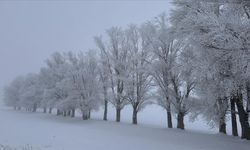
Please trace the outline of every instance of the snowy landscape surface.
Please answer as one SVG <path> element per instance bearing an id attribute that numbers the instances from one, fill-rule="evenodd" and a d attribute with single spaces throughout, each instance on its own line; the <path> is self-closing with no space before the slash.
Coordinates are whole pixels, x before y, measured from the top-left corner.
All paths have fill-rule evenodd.
<path id="1" fill-rule="evenodd" d="M 111 107 L 108 117 L 109 117 L 111 121 L 106 122 L 101 120 L 102 109 L 99 111 L 92 114 L 92 120 L 83 121 L 80 117 L 73 118 L 46 114 L 40 112 L 34 113 L 22 111 L 23 112 L 18 112 L 6 107 L 1 106 L 0 115 L 1 120 L 0 129 L 0 150 L 11 150 L 15 148 L 23 150 L 77 150 L 87 149 L 88 150 L 98 150 L 104 148 L 110 150 L 131 150 L 135 149 L 150 150 L 162 150 L 160 149 L 178 150 L 182 149 L 189 150 L 196 150 L 200 149 L 205 150 L 249 150 L 250 142 L 239 138 L 219 134 L 208 126 L 201 120 L 193 122 L 193 123 L 186 120 L 187 131 L 184 131 L 176 129 L 167 129 L 165 126 L 165 118 L 164 111 L 156 106 L 152 106 L 145 109 L 144 112 L 139 114 L 139 125 L 134 125 L 130 124 L 131 118 L 128 107 L 123 112 L 122 123 L 117 123 L 112 120 L 114 118 Z"/>

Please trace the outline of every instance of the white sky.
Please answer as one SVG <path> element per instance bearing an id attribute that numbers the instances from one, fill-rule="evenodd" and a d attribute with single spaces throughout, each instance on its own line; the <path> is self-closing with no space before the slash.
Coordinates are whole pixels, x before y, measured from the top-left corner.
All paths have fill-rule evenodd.
<path id="1" fill-rule="evenodd" d="M 73 1 L 61 0 L 45 0 L 47 1 L 37 0 L 33 1 L 29 0 L 9 0 L 0 0 L 0 66 L 1 70 L 0 79 L 0 88 L 9 83 L 16 76 L 32 72 L 38 72 L 40 68 L 45 65 L 43 61 L 56 51 L 67 51 L 71 50 L 76 52 L 89 49 L 95 48 L 93 40 L 93 36 L 103 34 L 105 30 L 113 26 L 125 26 L 131 23 L 135 23 L 138 24 L 151 19 L 164 11 L 168 13 L 170 6 L 169 0 L 114 0 L 77 0 Z"/>

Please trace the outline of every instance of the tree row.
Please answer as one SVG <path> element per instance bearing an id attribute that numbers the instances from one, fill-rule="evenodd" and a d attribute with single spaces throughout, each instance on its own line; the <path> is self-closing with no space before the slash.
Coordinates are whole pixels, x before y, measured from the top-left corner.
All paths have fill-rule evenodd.
<path id="1" fill-rule="evenodd" d="M 219 0 L 208 2 L 201 0 L 175 0 L 173 4 L 175 5 L 169 16 L 164 13 L 140 25 L 131 24 L 125 28 L 113 27 L 107 30 L 105 34 L 94 38 L 96 45 L 94 49 L 86 52 L 72 53 L 74 52 L 62 53 L 56 52 L 46 60 L 46 66 L 42 68 L 39 73 L 16 78 L 12 83 L 5 88 L 5 101 L 7 105 L 12 106 L 16 109 L 24 108 L 29 111 L 34 111 L 38 108 L 43 108 L 51 113 L 52 109 L 56 109 L 58 115 L 70 115 L 74 117 L 76 109 L 80 111 L 84 120 L 89 119 L 92 111 L 104 107 L 103 119 L 107 120 L 108 105 L 114 106 L 116 110 L 116 121 L 120 122 L 122 109 L 127 105 L 133 106 L 132 124 L 137 124 L 137 114 L 146 106 L 154 103 L 166 110 L 167 118 L 167 127 L 172 128 L 173 115 L 177 116 L 177 128 L 185 129 L 184 119 L 187 114 L 194 119 L 198 116 L 203 116 L 212 127 L 219 127 L 219 132 L 226 133 L 227 119 L 231 120 L 232 132 L 234 136 L 238 136 L 237 125 L 237 116 L 239 117 L 242 133 L 241 137 L 250 140 L 250 134 L 249 118 L 250 106 L 250 2 L 237 0 L 233 2 Z"/>

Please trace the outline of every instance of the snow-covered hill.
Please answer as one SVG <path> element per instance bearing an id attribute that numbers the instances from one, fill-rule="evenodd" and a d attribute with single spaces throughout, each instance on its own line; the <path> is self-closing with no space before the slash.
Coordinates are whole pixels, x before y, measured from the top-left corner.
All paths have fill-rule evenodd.
<path id="1" fill-rule="evenodd" d="M 49 150 L 97 150 L 101 149 L 114 150 L 154 150 L 168 149 L 171 150 L 216 150 L 233 150 L 237 149 L 242 150 L 249 150 L 250 142 L 239 138 L 236 138 L 219 134 L 211 134 L 195 132 L 189 130 L 187 131 L 183 131 L 175 129 L 167 129 L 159 126 L 151 127 L 140 125 L 137 126 L 126 123 L 106 122 L 96 119 L 87 121 L 83 121 L 79 117 L 75 118 L 68 118 L 52 115 L 40 113 L 17 112 L 7 108 L 0 108 L 0 116 L 1 120 L 0 127 L 0 144 L 15 147 L 30 147 L 31 144 L 34 149 Z M 97 119 L 98 114 L 98 112 L 92 116 Z"/>

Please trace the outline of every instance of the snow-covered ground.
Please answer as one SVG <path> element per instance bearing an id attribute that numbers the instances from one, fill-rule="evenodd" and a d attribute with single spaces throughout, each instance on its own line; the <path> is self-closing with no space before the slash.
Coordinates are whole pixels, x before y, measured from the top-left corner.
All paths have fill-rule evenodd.
<path id="1" fill-rule="evenodd" d="M 0 150 L 2 145 L 8 145 L 14 147 L 28 147 L 29 150 L 33 147 L 34 149 L 49 150 L 97 150 L 101 149 L 114 150 L 154 150 L 168 149 L 171 150 L 195 150 L 199 149 L 206 150 L 249 150 L 250 142 L 239 138 L 213 133 L 215 132 L 207 129 L 205 125 L 201 126 L 200 122 L 192 123 L 186 123 L 188 129 L 187 131 L 183 131 L 175 129 L 168 129 L 164 128 L 165 122 L 164 115 L 160 115 L 155 109 L 152 114 L 149 113 L 151 109 L 147 109 L 142 113 L 139 116 L 140 125 L 133 125 L 129 124 L 130 120 L 130 114 L 124 110 L 123 123 L 118 123 L 111 121 L 105 122 L 100 120 L 101 116 L 101 112 L 93 113 L 92 116 L 94 119 L 86 121 L 82 121 L 80 117 L 72 118 L 59 117 L 54 115 L 39 113 L 20 112 L 14 111 L 10 108 L 0 107 L 0 114 L 1 121 L 0 126 Z M 113 118 L 111 111 L 108 117 Z M 201 133 L 200 130 L 204 131 L 209 133 Z"/>

